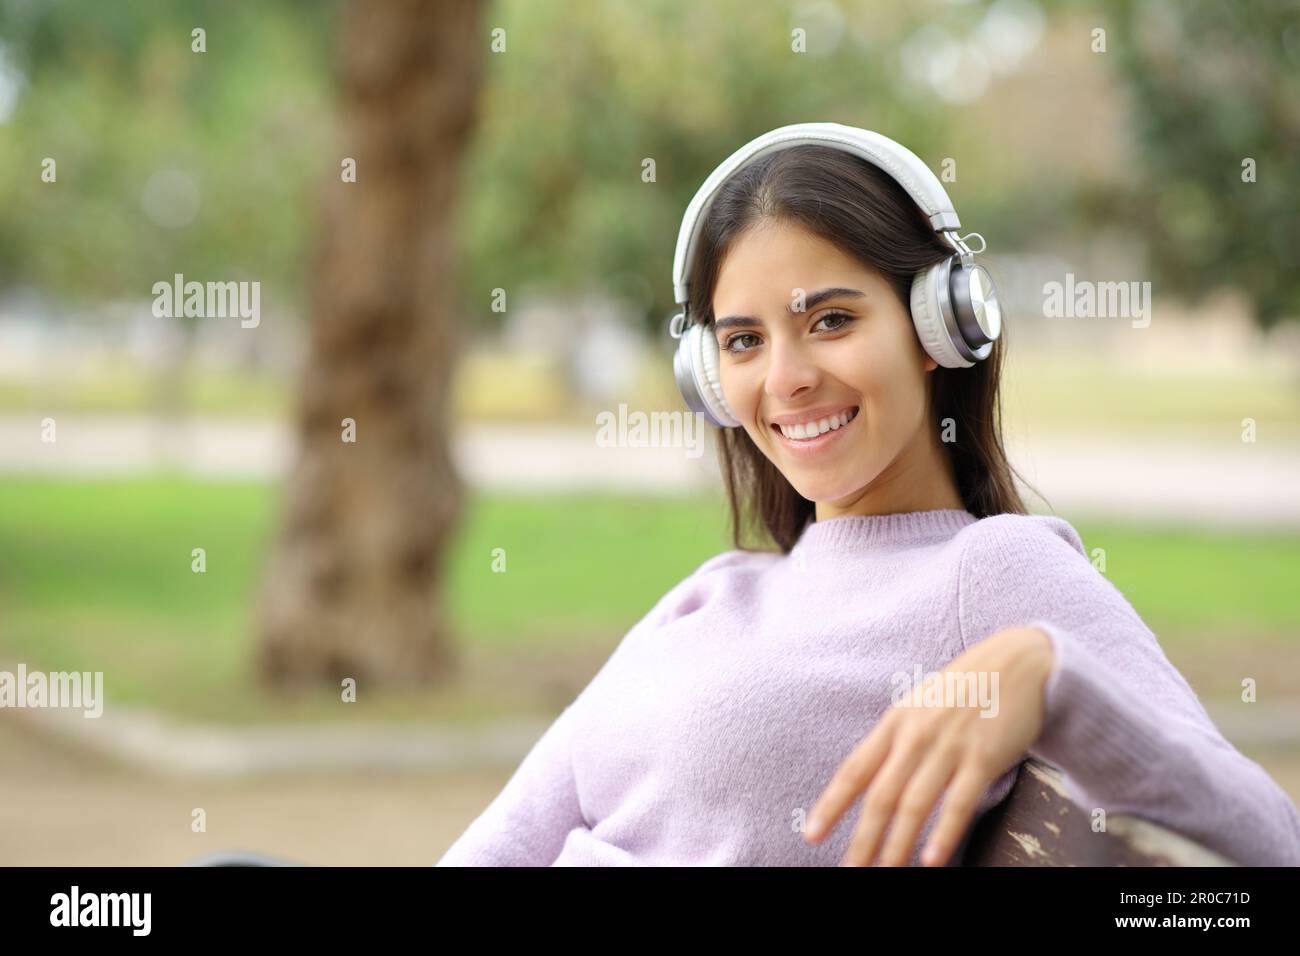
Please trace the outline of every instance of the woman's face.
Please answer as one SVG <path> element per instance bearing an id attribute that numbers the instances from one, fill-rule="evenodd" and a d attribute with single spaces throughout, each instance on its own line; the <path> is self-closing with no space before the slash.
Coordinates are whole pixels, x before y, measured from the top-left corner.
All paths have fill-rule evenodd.
<path id="1" fill-rule="evenodd" d="M 938 366 L 919 343 L 910 314 L 882 275 L 845 254 L 833 244 L 794 224 L 769 220 L 737 237 L 722 262 L 712 301 L 720 353 L 719 372 L 724 395 L 750 437 L 804 498 L 818 502 L 817 517 L 857 511 L 894 510 L 875 506 L 914 500 L 919 487 L 935 488 L 936 451 L 927 422 L 927 372 Z M 822 298 L 825 290 L 844 290 Z"/>

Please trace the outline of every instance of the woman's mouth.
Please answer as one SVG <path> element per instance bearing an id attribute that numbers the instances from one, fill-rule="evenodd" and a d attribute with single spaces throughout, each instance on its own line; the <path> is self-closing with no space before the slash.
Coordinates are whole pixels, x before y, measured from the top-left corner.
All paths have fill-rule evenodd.
<path id="1" fill-rule="evenodd" d="M 814 421 L 793 425 L 779 425 L 774 423 L 770 426 L 778 439 L 784 446 L 797 453 L 808 454 L 822 450 L 837 440 L 840 434 L 848 428 L 858 415 L 860 407 L 852 406 L 841 411 Z"/>

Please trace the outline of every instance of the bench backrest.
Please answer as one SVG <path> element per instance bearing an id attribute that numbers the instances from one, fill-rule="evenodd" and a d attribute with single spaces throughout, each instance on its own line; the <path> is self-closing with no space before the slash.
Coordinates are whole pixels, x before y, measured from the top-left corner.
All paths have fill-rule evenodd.
<path id="1" fill-rule="evenodd" d="M 1006 799 L 976 821 L 970 833 L 959 865 L 968 866 L 1231 866 L 1237 864 L 1171 830 L 1147 820 L 1129 815 L 1107 813 L 1104 832 L 1093 831 L 1091 814 L 1068 799 L 1059 769 L 1031 757 L 1020 765 L 1016 782 Z"/>

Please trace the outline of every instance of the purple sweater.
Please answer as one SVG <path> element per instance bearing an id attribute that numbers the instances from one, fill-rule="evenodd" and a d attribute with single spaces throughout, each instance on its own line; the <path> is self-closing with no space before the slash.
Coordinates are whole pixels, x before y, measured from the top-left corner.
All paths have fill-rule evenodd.
<path id="1" fill-rule="evenodd" d="M 982 519 L 958 508 L 886 515 L 842 517 L 809 524 L 791 554 L 734 550 L 712 557 L 670 591 L 628 632 L 601 669 L 540 738 L 502 790 L 436 865 L 837 865 L 846 851 L 861 804 L 857 802 L 820 846 L 803 841 L 801 822 L 838 767 L 890 706 L 899 676 L 940 670 L 965 649 L 1005 627 L 1036 624 L 1052 637 L 1056 664 L 1045 689 L 1044 730 L 1028 753 L 1062 769 L 1069 795 L 1080 807 L 1145 816 L 1247 865 L 1300 865 L 1300 819 L 1292 802 L 1263 769 L 1228 744 L 1132 606 L 1090 562 L 1075 528 L 1058 517 L 1005 514 Z M 979 813 L 1005 798 L 1014 782 L 1014 765 L 985 791 Z M 912 851 L 913 866 L 940 812 L 934 809 Z"/>

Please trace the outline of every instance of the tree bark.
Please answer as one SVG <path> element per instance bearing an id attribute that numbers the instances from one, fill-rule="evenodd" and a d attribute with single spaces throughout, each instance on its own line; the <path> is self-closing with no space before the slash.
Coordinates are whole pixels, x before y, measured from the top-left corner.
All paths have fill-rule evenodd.
<path id="1" fill-rule="evenodd" d="M 259 610 L 259 672 L 272 685 L 332 683 L 348 677 L 373 685 L 426 682 L 454 671 L 457 658 L 437 589 L 444 550 L 458 526 L 465 489 L 453 466 L 448 446 L 449 388 L 460 342 L 454 312 L 454 206 L 459 165 L 476 120 L 483 51 L 479 4 L 457 0 L 353 0 L 342 14 L 338 64 L 343 146 L 321 200 L 323 219 L 312 268 L 310 344 L 299 396 L 296 458 L 289 478 L 281 527 L 268 561 Z M 356 182 L 341 181 L 342 158 L 356 160 Z M 355 442 L 344 441 L 344 419 L 355 420 Z"/>

